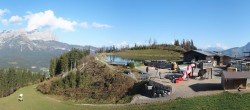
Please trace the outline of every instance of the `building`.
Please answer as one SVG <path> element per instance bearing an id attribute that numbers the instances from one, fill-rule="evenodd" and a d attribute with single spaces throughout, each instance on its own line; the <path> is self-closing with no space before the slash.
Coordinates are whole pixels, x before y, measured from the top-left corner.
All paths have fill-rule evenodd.
<path id="1" fill-rule="evenodd" d="M 190 50 L 192 51 L 185 52 L 184 55 L 184 62 L 191 62 L 193 60 L 197 61 L 202 60 L 212 60 L 212 57 L 215 56 L 211 53 L 205 51 L 199 50 Z"/>
<path id="2" fill-rule="evenodd" d="M 243 52 L 244 54 L 243 60 L 248 61 L 250 61 L 250 52 Z M 249 55 L 244 55 L 247 54 Z"/>
<path id="3" fill-rule="evenodd" d="M 226 71 L 228 72 L 223 72 L 221 78 L 221 83 L 224 89 L 225 90 L 240 89 L 238 88 L 242 89 L 246 89 L 247 87 L 247 79 L 250 78 L 250 74 L 249 70 L 248 72 L 242 72 Z"/>
<path id="4" fill-rule="evenodd" d="M 231 57 L 226 55 L 221 54 L 218 54 L 214 55 L 214 61 L 218 62 L 217 63 L 217 65 L 225 65 L 229 64 L 232 59 Z"/>
<path id="5" fill-rule="evenodd" d="M 217 62 L 217 65 L 226 65 L 230 63 L 231 59 L 231 57 L 223 54 L 219 52 L 211 52 L 199 50 L 192 50 L 184 53 L 184 57 L 183 61 L 186 62 L 191 62 L 192 60 L 196 61 L 203 60 L 212 60 Z"/>

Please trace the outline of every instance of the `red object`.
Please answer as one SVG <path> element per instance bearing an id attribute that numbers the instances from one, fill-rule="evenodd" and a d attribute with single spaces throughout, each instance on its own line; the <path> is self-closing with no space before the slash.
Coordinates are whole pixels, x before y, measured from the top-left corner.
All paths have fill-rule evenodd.
<path id="1" fill-rule="evenodd" d="M 182 81 L 184 79 L 181 77 L 177 79 L 180 81 Z"/>
<path id="2" fill-rule="evenodd" d="M 176 83 L 179 83 L 181 81 L 177 79 L 176 78 Z"/>
<path id="3" fill-rule="evenodd" d="M 193 76 L 193 73 L 192 72 L 188 73 L 191 75 L 189 76 Z"/>

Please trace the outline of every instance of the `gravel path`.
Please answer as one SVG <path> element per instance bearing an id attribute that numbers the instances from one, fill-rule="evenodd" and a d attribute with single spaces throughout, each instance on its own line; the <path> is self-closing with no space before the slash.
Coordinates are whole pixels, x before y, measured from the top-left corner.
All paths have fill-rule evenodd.
<path id="1" fill-rule="evenodd" d="M 218 76 L 218 75 L 221 70 L 216 68 L 214 68 L 213 71 L 213 79 L 209 79 L 199 80 L 191 79 L 183 81 L 177 84 L 175 83 L 171 83 L 169 79 L 165 79 L 153 78 L 154 81 L 160 82 L 165 85 L 171 85 L 173 90 L 173 93 L 169 96 L 157 98 L 151 98 L 139 95 L 134 97 L 134 98 L 131 103 L 134 104 L 138 104 L 156 102 L 170 100 L 178 98 L 178 97 L 185 98 L 197 96 L 203 96 L 220 93 L 224 91 L 223 90 L 221 84 L 221 77 Z M 150 76 L 154 76 L 156 74 L 156 70 L 155 69 L 150 67 L 149 70 L 149 72 Z M 160 70 L 163 74 L 162 75 L 164 76 L 172 73 L 165 73 L 170 71 L 168 70 L 160 69 Z M 141 67 L 137 67 L 138 70 L 145 71 L 147 67 L 143 66 Z"/>

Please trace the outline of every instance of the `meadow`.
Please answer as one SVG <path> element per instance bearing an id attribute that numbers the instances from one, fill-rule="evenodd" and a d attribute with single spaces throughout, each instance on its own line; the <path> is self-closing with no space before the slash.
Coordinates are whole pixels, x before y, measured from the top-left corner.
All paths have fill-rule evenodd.
<path id="1" fill-rule="evenodd" d="M 183 55 L 181 53 L 169 50 L 153 49 L 146 49 L 144 50 L 126 50 L 118 52 L 113 53 L 113 55 L 115 55 L 123 58 L 137 60 L 162 60 L 173 61 L 177 61 L 181 60 L 181 58 Z"/>
<path id="2" fill-rule="evenodd" d="M 68 101 L 64 101 L 55 99 L 50 96 L 41 94 L 40 92 L 36 91 L 36 85 L 31 85 L 33 86 L 28 86 L 20 89 L 13 94 L 9 96 L 2 98 L 0 98 L 0 109 L 3 110 L 101 110 L 99 109 L 106 110 L 189 110 L 187 109 L 196 110 L 235 110 L 233 109 L 242 110 L 248 110 L 250 107 L 250 93 L 239 94 L 239 93 L 235 94 L 226 92 L 214 95 L 208 96 L 202 96 L 190 98 L 178 98 L 174 100 L 153 103 L 149 104 L 121 105 L 117 106 L 116 105 L 106 106 L 108 105 L 100 106 L 78 105 L 72 102 Z M 25 94 L 24 95 L 24 101 L 22 102 L 17 102 L 18 95 L 21 93 Z"/>

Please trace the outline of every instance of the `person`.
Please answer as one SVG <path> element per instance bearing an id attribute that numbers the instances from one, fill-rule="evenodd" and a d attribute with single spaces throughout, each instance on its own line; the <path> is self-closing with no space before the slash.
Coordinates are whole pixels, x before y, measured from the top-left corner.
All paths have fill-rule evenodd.
<path id="1" fill-rule="evenodd" d="M 23 94 L 20 94 L 18 98 L 19 103 L 20 102 L 23 101 Z"/>
<path id="2" fill-rule="evenodd" d="M 159 71 L 159 68 L 156 68 L 156 75 L 155 75 L 156 77 Z"/>
<path id="3" fill-rule="evenodd" d="M 148 66 L 147 65 L 146 70 L 147 74 L 149 70 Z"/>
<path id="4" fill-rule="evenodd" d="M 159 72 L 159 76 L 161 80 L 161 72 Z"/>

